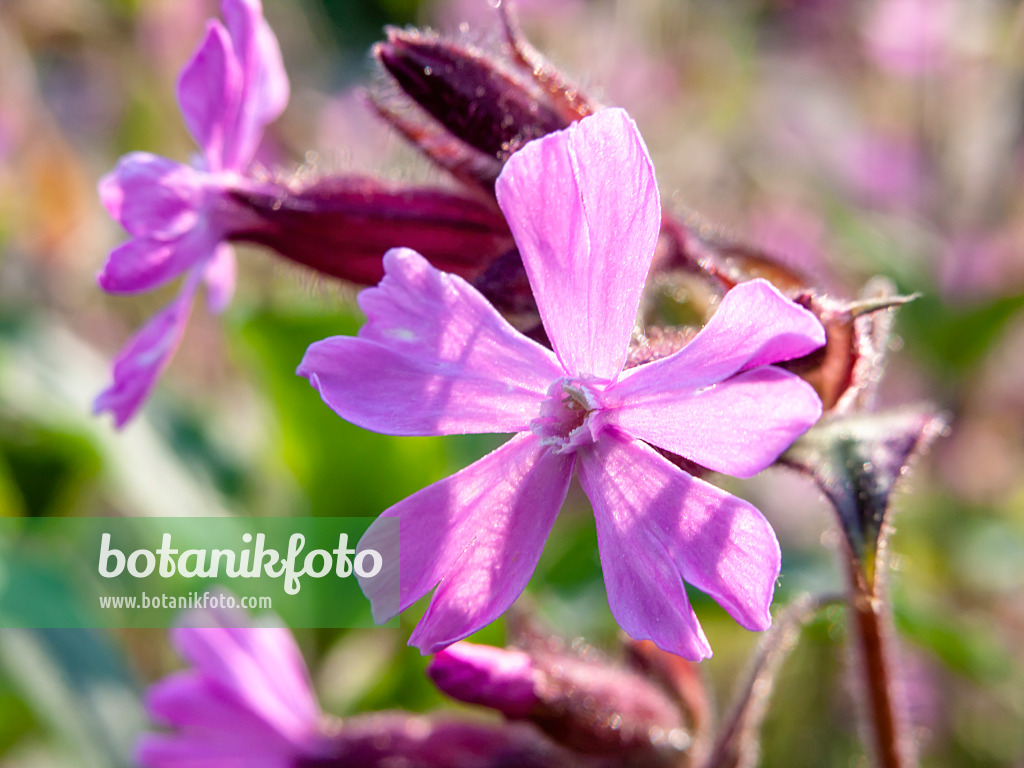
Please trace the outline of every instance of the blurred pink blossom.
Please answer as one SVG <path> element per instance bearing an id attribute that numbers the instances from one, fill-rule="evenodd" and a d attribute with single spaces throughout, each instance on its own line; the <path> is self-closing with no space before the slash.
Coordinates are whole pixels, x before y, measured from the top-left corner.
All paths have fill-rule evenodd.
<path id="1" fill-rule="evenodd" d="M 948 62 L 956 22 L 955 13 L 955 0 L 877 0 L 871 8 L 866 18 L 863 30 L 866 54 L 877 66 L 893 74 L 908 77 L 923 75 L 944 67 Z"/>
<path id="2" fill-rule="evenodd" d="M 847 182 L 853 190 L 866 204 L 883 209 L 912 209 L 921 203 L 926 187 L 925 163 L 919 148 L 912 139 L 871 131 L 866 131 L 851 138 L 845 149 L 842 169 Z"/>
<path id="3" fill-rule="evenodd" d="M 772 204 L 758 208 L 751 213 L 748 225 L 751 242 L 784 263 L 809 274 L 816 274 L 821 271 L 823 263 L 822 249 L 825 232 L 825 224 L 821 218 L 806 208 L 788 204 Z"/>
<path id="4" fill-rule="evenodd" d="M 1024 284 L 1024 244 L 1010 232 L 991 233 L 963 233 L 954 237 L 944 248 L 939 263 L 939 282 L 946 299 L 958 301 L 983 300 L 1018 292 Z"/>
<path id="5" fill-rule="evenodd" d="M 169 733 L 145 733 L 136 744 L 136 761 L 144 768 L 242 768 L 259 765 L 265 768 L 289 768 L 303 760 L 321 757 L 330 743 L 322 732 L 324 721 L 304 661 L 288 629 L 250 626 L 246 617 L 218 609 L 189 614 L 186 625 L 172 631 L 172 643 L 192 667 L 161 680 L 147 691 L 146 708 L 153 720 L 174 730 Z"/>
<path id="6" fill-rule="evenodd" d="M 442 28 L 455 29 L 465 22 L 473 28 L 486 28 L 495 26 L 498 19 L 494 0 L 437 0 L 434 16 Z M 524 21 L 563 21 L 580 11 L 585 5 L 584 0 L 516 0 L 515 7 L 518 17 Z"/>
<path id="7" fill-rule="evenodd" d="M 182 72 L 177 90 L 184 121 L 203 152 L 193 167 L 141 151 L 122 156 L 115 169 L 100 180 L 99 193 L 106 210 L 133 237 L 112 251 L 96 280 L 107 292 L 130 293 L 152 290 L 179 276 L 184 277 L 178 296 L 131 339 L 115 360 L 111 385 L 97 396 L 93 406 L 97 414 L 109 410 L 119 428 L 129 421 L 143 404 L 180 342 L 197 291 L 205 284 L 210 310 L 220 312 L 230 301 L 235 285 L 234 253 L 223 240 L 241 215 L 232 207 L 229 190 L 250 184 L 245 174 L 261 142 L 264 126 L 278 117 L 288 102 L 289 85 L 276 38 L 263 17 L 260 0 L 222 0 L 224 22 L 210 20 L 205 38 Z"/>

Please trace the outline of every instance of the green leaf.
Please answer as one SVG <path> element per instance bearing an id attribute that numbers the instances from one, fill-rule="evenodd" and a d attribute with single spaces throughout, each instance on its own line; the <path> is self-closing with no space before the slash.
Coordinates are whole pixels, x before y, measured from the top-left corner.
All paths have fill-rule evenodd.
<path id="1" fill-rule="evenodd" d="M 952 308 L 936 295 L 926 295 L 902 309 L 899 316 L 899 330 L 906 340 L 908 349 L 923 356 L 934 370 L 947 380 L 966 374 L 983 360 L 1011 322 L 1024 308 L 1024 295 L 1001 298 L 991 302 Z"/>

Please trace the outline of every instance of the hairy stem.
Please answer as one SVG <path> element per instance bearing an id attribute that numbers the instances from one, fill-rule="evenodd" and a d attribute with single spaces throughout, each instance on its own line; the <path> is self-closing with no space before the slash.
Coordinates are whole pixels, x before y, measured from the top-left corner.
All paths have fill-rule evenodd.
<path id="1" fill-rule="evenodd" d="M 862 681 L 865 688 L 865 707 L 877 765 L 881 768 L 913 768 L 917 763 L 911 743 L 906 734 L 907 721 L 903 710 L 902 687 L 894 676 L 893 659 L 891 648 L 892 630 L 890 613 L 877 577 L 869 582 L 858 560 L 851 555 L 847 558 L 850 581 L 850 610 L 852 617 L 852 631 L 856 640 Z"/>

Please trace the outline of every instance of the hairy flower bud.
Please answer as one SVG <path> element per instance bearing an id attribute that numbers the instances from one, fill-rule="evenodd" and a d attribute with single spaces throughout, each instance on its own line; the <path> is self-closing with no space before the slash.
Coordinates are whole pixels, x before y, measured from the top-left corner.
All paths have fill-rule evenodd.
<path id="1" fill-rule="evenodd" d="M 230 233 L 231 240 L 257 243 L 272 249 L 287 258 L 331 276 L 363 284 L 375 284 L 383 275 L 381 257 L 389 248 L 403 246 L 415 248 L 435 266 L 471 279 L 482 273 L 496 258 L 515 246 L 502 214 L 492 204 L 447 190 L 420 187 L 394 188 L 374 179 L 348 176 L 328 177 L 291 185 L 278 184 L 261 191 L 234 190 L 234 200 L 248 210 L 247 227 Z"/>
<path id="2" fill-rule="evenodd" d="M 436 655 L 427 672 L 441 690 L 456 699 L 493 708 L 515 720 L 530 720 L 562 746 L 583 754 L 614 757 L 623 764 L 661 765 L 689 744 L 680 707 L 664 689 L 646 677 L 589 650 L 579 655 L 555 643 L 534 646 L 527 650 L 492 648 L 460 641 Z"/>
<path id="3" fill-rule="evenodd" d="M 389 29 L 387 40 L 374 47 L 374 55 L 399 86 L 408 96 L 458 138 L 483 153 L 500 158 L 532 139 L 565 127 L 570 121 L 542 98 L 535 85 L 502 67 L 496 60 L 475 49 L 463 47 L 424 32 Z"/>
<path id="4" fill-rule="evenodd" d="M 387 40 L 374 46 L 374 55 L 405 97 L 418 107 L 417 114 L 411 114 L 402 100 L 378 90 L 369 97 L 379 114 L 434 162 L 464 181 L 490 191 L 505 160 L 525 143 L 564 128 L 596 110 L 596 105 L 540 58 L 519 33 L 518 29 L 503 7 L 509 60 L 447 40 L 427 31 L 389 29 Z"/>

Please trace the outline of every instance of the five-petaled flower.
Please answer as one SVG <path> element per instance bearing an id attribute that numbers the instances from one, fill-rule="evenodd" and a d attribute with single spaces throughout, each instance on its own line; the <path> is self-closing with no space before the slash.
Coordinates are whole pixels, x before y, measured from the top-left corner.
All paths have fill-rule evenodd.
<path id="1" fill-rule="evenodd" d="M 133 238 L 113 250 L 98 276 L 99 286 L 111 293 L 131 293 L 153 289 L 181 275 L 185 275 L 177 297 L 134 335 L 115 360 L 112 384 L 95 399 L 95 412 L 111 411 L 119 428 L 132 418 L 149 394 L 180 341 L 199 285 L 205 283 L 210 311 L 219 312 L 230 302 L 235 282 L 234 256 L 224 237 L 244 214 L 232 203 L 228 190 L 255 186 L 244 174 L 252 161 L 266 125 L 280 115 L 288 101 L 289 86 L 277 40 L 263 16 L 260 0 L 221 0 L 225 24 L 210 20 L 204 40 L 183 70 L 178 85 L 178 97 L 185 123 L 203 152 L 194 168 L 144 152 L 128 153 L 98 185 L 103 204 Z"/>
<path id="2" fill-rule="evenodd" d="M 401 560 L 362 585 L 379 620 L 405 609 L 436 586 L 432 601 L 408 642 L 431 654 L 500 616 L 526 587 L 575 471 L 593 507 L 610 609 L 627 633 L 694 660 L 712 652 L 687 598 L 684 581 L 714 597 L 743 627 L 766 629 L 781 556 L 773 529 L 755 507 L 680 469 L 660 451 L 676 454 L 717 472 L 746 477 L 762 470 L 821 416 L 821 403 L 808 383 L 772 364 L 806 355 L 824 343 L 824 329 L 811 314 L 759 279 L 730 290 L 704 329 L 683 350 L 654 362 L 623 371 L 642 293 L 659 234 L 660 204 L 652 164 L 635 125 L 625 112 L 611 108 L 526 145 L 509 160 L 497 182 L 496 194 L 523 258 L 553 352 L 518 333 L 465 280 L 436 270 L 414 251 L 396 249 L 385 255 L 386 278 L 358 300 L 368 319 L 357 337 L 332 337 L 311 346 L 299 368 L 332 409 L 355 425 L 390 434 L 520 433 L 466 469 L 413 495 L 382 513 L 400 520 Z M 359 545 L 393 552 L 394 544 L 372 526 Z"/>

